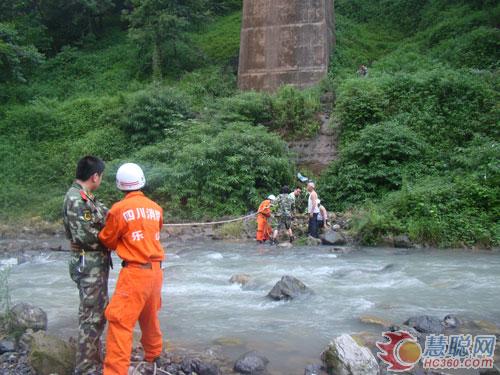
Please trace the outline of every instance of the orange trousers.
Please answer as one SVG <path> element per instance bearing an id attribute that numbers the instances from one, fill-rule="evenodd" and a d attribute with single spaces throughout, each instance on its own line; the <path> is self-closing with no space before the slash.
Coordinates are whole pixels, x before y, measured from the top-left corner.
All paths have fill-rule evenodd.
<path id="1" fill-rule="evenodd" d="M 115 292 L 105 312 L 108 323 L 108 330 L 106 348 L 106 355 L 104 363 L 104 375 L 127 375 L 129 367 L 133 341 L 133 330 L 138 320 L 142 333 L 141 342 L 145 352 L 145 360 L 151 362 L 162 353 L 162 336 L 158 316 L 158 312 L 161 306 L 161 291 L 163 279 L 163 273 L 160 266 L 160 262 L 152 262 L 152 269 L 136 268 L 136 265 L 129 265 L 121 270 L 119 276 Z"/>
<path id="2" fill-rule="evenodd" d="M 263 215 L 259 214 L 257 220 L 257 227 L 256 240 L 259 241 L 264 241 L 268 240 L 271 236 L 272 232 L 272 228 L 271 227 L 268 223 L 267 218 Z"/>

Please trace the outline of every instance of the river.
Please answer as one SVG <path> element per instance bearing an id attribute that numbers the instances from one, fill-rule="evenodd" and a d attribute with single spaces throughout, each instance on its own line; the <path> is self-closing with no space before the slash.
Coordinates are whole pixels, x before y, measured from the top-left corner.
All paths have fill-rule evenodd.
<path id="1" fill-rule="evenodd" d="M 434 315 L 441 318 L 450 313 L 500 323 L 500 256 L 499 252 L 450 250 L 403 250 L 376 248 L 364 248 L 345 254 L 331 253 L 328 247 L 294 247 L 290 249 L 244 243 L 214 242 L 167 245 L 163 293 L 163 305 L 160 316 L 164 336 L 172 345 L 200 349 L 212 346 L 215 339 L 226 338 L 232 345 L 224 346 L 224 354 L 233 359 L 248 350 L 257 349 L 270 359 L 268 367 L 272 374 L 302 374 L 307 363 L 318 363 L 319 354 L 332 338 L 340 334 L 364 331 L 380 333 L 380 328 L 359 322 L 359 315 L 376 315 L 399 324 L 411 316 L 425 314 Z M 43 308 L 48 314 L 49 332 L 67 337 L 76 333 L 78 301 L 77 291 L 68 274 L 67 265 L 68 253 L 54 252 L 37 255 L 32 261 L 17 265 L 15 260 L 3 259 L 3 264 L 12 263 L 9 284 L 13 302 L 26 301 Z M 274 302 L 265 297 L 276 282 L 285 274 L 297 277 L 315 292 L 313 295 L 289 302 Z M 228 282 L 229 278 L 236 273 L 250 274 L 253 281 L 248 289 Z M 114 289 L 120 267 L 119 260 L 115 257 L 115 267 L 110 276 L 110 289 Z"/>

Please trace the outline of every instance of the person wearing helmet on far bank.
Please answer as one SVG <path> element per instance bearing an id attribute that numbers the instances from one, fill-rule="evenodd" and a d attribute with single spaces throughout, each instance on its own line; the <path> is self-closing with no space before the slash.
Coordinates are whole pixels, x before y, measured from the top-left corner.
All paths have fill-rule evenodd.
<path id="1" fill-rule="evenodd" d="M 106 355 L 104 363 L 104 375 L 127 375 L 129 369 L 134 327 L 138 320 L 142 334 L 141 340 L 145 353 L 145 362 L 155 362 L 162 352 L 162 336 L 158 316 L 158 312 L 161 306 L 161 291 L 163 280 L 161 264 L 164 258 L 164 251 L 160 242 L 160 233 L 163 223 L 163 211 L 160 206 L 145 196 L 141 190 L 146 182 L 142 169 L 135 163 L 126 163 L 118 169 L 116 177 L 117 188 L 125 193 L 125 197 L 113 205 L 108 214 L 105 226 L 99 234 L 99 239 L 108 248 L 115 249 L 119 257 L 123 260 L 121 269 L 114 294 L 105 312 L 108 324 Z"/>

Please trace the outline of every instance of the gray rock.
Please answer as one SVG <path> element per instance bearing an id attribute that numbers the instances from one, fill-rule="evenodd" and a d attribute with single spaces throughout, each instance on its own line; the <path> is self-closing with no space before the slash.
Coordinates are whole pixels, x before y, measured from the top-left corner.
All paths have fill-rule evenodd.
<path id="1" fill-rule="evenodd" d="M 399 235 L 395 237 L 394 236 L 393 242 L 394 240 L 394 247 L 399 248 L 411 248 L 413 247 L 413 243 L 412 243 L 407 235 Z"/>
<path id="2" fill-rule="evenodd" d="M 301 295 L 313 293 L 306 285 L 296 278 L 292 276 L 284 275 L 275 285 L 272 289 L 267 296 L 274 300 L 293 299 Z"/>
<path id="3" fill-rule="evenodd" d="M 192 367 L 192 371 L 199 375 L 219 375 L 220 373 L 219 369 L 216 365 L 203 362 L 197 359 L 196 358 L 193 362 Z"/>
<path id="4" fill-rule="evenodd" d="M 234 371 L 242 374 L 257 375 L 266 374 L 266 367 L 269 361 L 266 357 L 255 351 L 251 351 L 244 354 L 238 358 L 234 365 Z"/>
<path id="5" fill-rule="evenodd" d="M 0 343 L 0 354 L 3 354 L 9 352 L 14 352 L 15 350 L 15 343 L 9 340 L 1 340 Z"/>
<path id="6" fill-rule="evenodd" d="M 321 366 L 319 365 L 313 365 L 311 364 L 307 366 L 306 367 L 304 371 L 304 375 L 319 375 L 322 373 Z"/>
<path id="7" fill-rule="evenodd" d="M 428 333 L 439 334 L 444 331 L 444 326 L 442 322 L 439 318 L 426 315 L 418 316 L 409 318 L 404 324 L 414 328 L 419 332 L 424 333 Z"/>
<path id="8" fill-rule="evenodd" d="M 309 246 L 317 246 L 321 245 L 322 241 L 320 238 L 315 238 L 311 236 L 308 236 L 306 240 L 306 245 Z"/>
<path id="9" fill-rule="evenodd" d="M 353 338 L 349 335 L 345 334 L 338 337 L 328 345 L 321 355 L 321 358 L 328 372 L 338 375 L 378 375 L 379 371 L 379 366 L 377 361 L 370 350 L 357 344 Z"/>
<path id="10" fill-rule="evenodd" d="M 445 328 L 451 329 L 455 329 L 460 327 L 461 325 L 461 321 L 457 316 L 453 314 L 448 314 L 450 315 L 445 316 L 443 320 L 443 324 Z"/>
<path id="11" fill-rule="evenodd" d="M 20 330 L 33 329 L 34 331 L 43 330 L 47 330 L 47 314 L 40 308 L 27 303 L 18 303 L 11 308 L 10 312 L 12 320 L 12 325 L 14 330 Z"/>
<path id="12" fill-rule="evenodd" d="M 48 335 L 43 331 L 38 331 L 33 334 L 33 340 L 31 344 L 31 349 L 28 358 L 28 362 L 36 371 L 40 375 L 48 375 L 56 373 L 61 375 L 72 374 L 74 370 L 75 358 L 75 348 L 65 341 L 56 337 Z"/>
<path id="13" fill-rule="evenodd" d="M 322 244 L 327 245 L 332 245 L 336 246 L 345 245 L 347 242 L 343 234 L 340 232 L 330 229 L 325 232 L 321 237 Z"/>

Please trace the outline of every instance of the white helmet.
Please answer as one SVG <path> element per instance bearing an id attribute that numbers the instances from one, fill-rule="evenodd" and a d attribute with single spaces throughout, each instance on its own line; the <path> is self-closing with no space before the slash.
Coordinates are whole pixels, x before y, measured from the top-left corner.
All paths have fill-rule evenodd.
<path id="1" fill-rule="evenodd" d="M 276 199 L 275 195 L 272 194 L 268 196 L 267 199 L 272 200 L 272 201 L 276 200 Z"/>
<path id="2" fill-rule="evenodd" d="M 118 189 L 124 191 L 131 191 L 138 190 L 144 187 L 146 182 L 144 174 L 140 166 L 134 163 L 126 163 L 119 167 L 116 176 L 116 184 Z"/>

